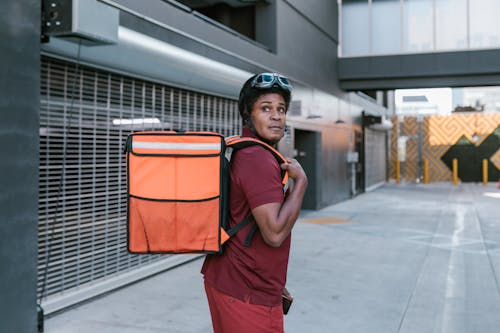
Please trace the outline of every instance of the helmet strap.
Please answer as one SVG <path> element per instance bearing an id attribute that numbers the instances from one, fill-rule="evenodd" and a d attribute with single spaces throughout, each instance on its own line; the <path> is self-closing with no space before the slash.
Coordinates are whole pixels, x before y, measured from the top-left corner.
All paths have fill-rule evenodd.
<path id="1" fill-rule="evenodd" d="M 258 133 L 257 133 L 253 123 L 249 114 L 245 122 L 247 128 L 255 135 L 259 137 Z"/>

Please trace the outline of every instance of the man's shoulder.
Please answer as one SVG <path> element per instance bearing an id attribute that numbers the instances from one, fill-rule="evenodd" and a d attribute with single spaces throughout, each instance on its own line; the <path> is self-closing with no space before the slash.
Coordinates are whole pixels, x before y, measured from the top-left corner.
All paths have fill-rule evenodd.
<path id="1" fill-rule="evenodd" d="M 237 155 L 236 153 L 237 158 L 242 159 L 246 159 L 253 160 L 257 159 L 261 160 L 276 160 L 271 152 L 267 149 L 262 146 L 257 144 L 258 145 L 254 145 L 243 148 L 237 150 Z"/>
<path id="2" fill-rule="evenodd" d="M 279 165 L 273 154 L 264 147 L 256 145 L 257 146 L 250 146 L 242 149 L 238 149 L 231 157 L 231 169 L 233 172 L 247 174 L 255 174 L 260 175 L 269 172 L 269 170 L 275 170 L 279 169 Z"/>

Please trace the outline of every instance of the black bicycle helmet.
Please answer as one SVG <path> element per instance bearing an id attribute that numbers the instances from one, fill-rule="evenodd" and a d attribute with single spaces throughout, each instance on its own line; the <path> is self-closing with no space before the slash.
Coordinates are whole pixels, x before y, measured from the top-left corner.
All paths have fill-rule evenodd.
<path id="1" fill-rule="evenodd" d="M 287 111 L 290 103 L 292 86 L 287 78 L 281 75 L 274 73 L 260 73 L 249 78 L 244 84 L 239 95 L 238 106 L 240 115 L 243 121 L 243 126 L 247 127 L 255 134 L 255 130 L 251 121 L 250 115 L 253 105 L 261 95 L 271 93 L 279 93 L 284 99 Z"/>

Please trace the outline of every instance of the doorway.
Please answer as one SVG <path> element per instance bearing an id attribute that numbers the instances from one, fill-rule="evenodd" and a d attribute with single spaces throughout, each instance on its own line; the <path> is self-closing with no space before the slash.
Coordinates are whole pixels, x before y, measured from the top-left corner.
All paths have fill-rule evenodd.
<path id="1" fill-rule="evenodd" d="M 355 190 L 352 194 L 353 196 L 358 194 L 364 192 L 365 186 L 365 180 L 363 167 L 364 165 L 364 140 L 362 131 L 358 130 L 355 130 L 354 135 L 355 139 L 354 146 L 355 151 L 358 155 L 358 160 L 355 164 L 355 173 L 354 177 L 355 183 Z"/>
<path id="2" fill-rule="evenodd" d="M 319 199 L 318 175 L 320 174 L 319 170 L 321 170 L 319 160 L 321 145 L 321 132 L 295 129 L 294 132 L 294 138 L 296 153 L 297 151 L 296 159 L 301 165 L 308 177 L 309 182 L 303 202 L 302 209 L 308 209 L 315 210 L 320 206 Z"/>

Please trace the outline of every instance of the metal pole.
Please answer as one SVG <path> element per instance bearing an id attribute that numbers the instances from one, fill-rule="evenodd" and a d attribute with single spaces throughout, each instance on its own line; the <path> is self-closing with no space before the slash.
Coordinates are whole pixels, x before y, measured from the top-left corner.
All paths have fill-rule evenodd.
<path id="1" fill-rule="evenodd" d="M 418 115 L 417 118 L 418 131 L 417 134 L 417 146 L 418 150 L 417 163 L 417 176 L 416 174 L 417 179 L 417 183 L 423 179 L 423 157 L 422 159 L 423 153 L 423 146 L 422 123 L 423 119 L 422 115 Z"/>
<path id="2" fill-rule="evenodd" d="M 396 183 L 399 184 L 400 184 L 400 161 L 398 160 L 396 160 Z"/>
<path id="3" fill-rule="evenodd" d="M 452 178 L 453 185 L 457 185 L 458 183 L 458 161 L 455 157 L 452 162 L 452 166 L 453 180 Z"/>
<path id="4" fill-rule="evenodd" d="M 428 184 L 429 182 L 428 164 L 428 160 L 426 159 L 424 159 L 423 162 L 423 180 L 424 184 Z"/>
<path id="5" fill-rule="evenodd" d="M 483 159 L 482 162 L 482 169 L 483 185 L 486 186 L 487 186 L 488 180 L 488 163 L 487 159 Z"/>

